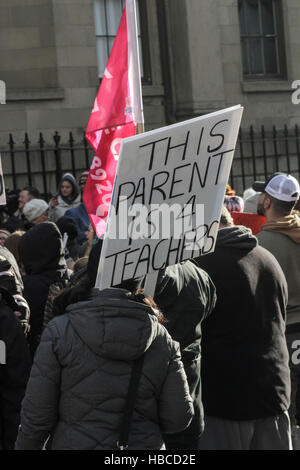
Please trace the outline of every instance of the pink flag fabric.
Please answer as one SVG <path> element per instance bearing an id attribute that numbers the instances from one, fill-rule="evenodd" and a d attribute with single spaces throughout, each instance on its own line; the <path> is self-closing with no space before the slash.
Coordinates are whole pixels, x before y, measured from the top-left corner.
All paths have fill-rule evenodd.
<path id="1" fill-rule="evenodd" d="M 95 150 L 95 155 L 89 173 L 83 196 L 83 200 L 98 237 L 105 233 L 107 219 L 119 154 L 122 139 L 136 134 L 136 127 L 138 123 L 143 123 L 143 118 L 139 70 L 135 10 L 135 0 L 127 0 L 124 9 L 121 20 L 113 46 L 86 130 L 86 138 Z"/>

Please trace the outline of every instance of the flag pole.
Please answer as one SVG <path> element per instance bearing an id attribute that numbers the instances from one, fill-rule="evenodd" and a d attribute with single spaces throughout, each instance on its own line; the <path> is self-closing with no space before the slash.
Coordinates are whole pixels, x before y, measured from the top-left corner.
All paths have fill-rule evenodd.
<path id="1" fill-rule="evenodd" d="M 140 62 L 138 40 L 137 20 L 136 9 L 136 0 L 126 0 L 126 13 L 128 33 L 128 48 L 131 52 L 128 58 L 129 79 L 130 95 L 132 99 L 131 103 L 133 115 L 133 119 L 137 127 L 136 130 L 136 134 L 144 133 L 144 120 L 142 98 L 142 90 L 140 70 Z"/>
<path id="2" fill-rule="evenodd" d="M 138 123 L 137 126 L 136 130 L 136 134 L 141 134 L 145 132 L 144 125 L 144 123 Z"/>
<path id="3" fill-rule="evenodd" d="M 132 93 L 136 100 L 133 104 L 133 108 L 136 121 L 136 134 L 141 134 L 145 132 L 142 99 L 142 92 L 140 70 L 140 68 L 137 28 L 136 11 L 136 0 L 127 0 L 128 4 L 128 19 L 130 40 L 135 43 L 135 47 L 132 49 L 137 52 L 131 65 L 132 79 L 130 83 L 134 85 L 134 93 Z M 152 297 L 154 296 L 159 271 L 157 271 L 146 275 L 144 290 L 145 294 Z"/>

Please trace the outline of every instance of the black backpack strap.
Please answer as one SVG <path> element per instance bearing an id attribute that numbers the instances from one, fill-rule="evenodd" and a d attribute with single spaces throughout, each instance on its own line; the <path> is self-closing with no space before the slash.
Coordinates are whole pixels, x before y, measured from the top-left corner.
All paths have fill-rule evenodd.
<path id="1" fill-rule="evenodd" d="M 121 427 L 119 440 L 117 444 L 119 450 L 128 450 L 128 440 L 130 429 L 131 422 L 136 398 L 144 360 L 144 354 L 134 361 L 132 368 L 129 385 L 126 401 L 124 414 L 122 424 L 121 422 Z"/>

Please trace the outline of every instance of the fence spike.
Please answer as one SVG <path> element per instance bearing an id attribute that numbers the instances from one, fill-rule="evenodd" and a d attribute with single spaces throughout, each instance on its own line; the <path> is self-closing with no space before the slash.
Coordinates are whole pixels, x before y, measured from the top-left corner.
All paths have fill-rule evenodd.
<path id="1" fill-rule="evenodd" d="M 71 130 L 69 133 L 69 142 L 71 147 L 73 147 L 74 143 L 74 140 L 73 135 Z"/>
<path id="2" fill-rule="evenodd" d="M 13 149 L 15 143 L 13 139 L 13 136 L 10 132 L 9 137 L 9 143 L 10 149 Z"/>
<path id="3" fill-rule="evenodd" d="M 55 131 L 55 135 L 54 133 L 53 139 L 55 143 L 55 144 L 58 148 L 61 138 L 61 137 L 58 132 L 59 131 Z"/>
<path id="4" fill-rule="evenodd" d="M 25 138 L 24 143 L 26 147 L 29 146 L 30 142 L 27 131 L 25 134 Z"/>
<path id="5" fill-rule="evenodd" d="M 43 135 L 40 131 L 39 135 L 39 139 L 38 143 L 40 144 L 40 147 L 44 147 L 43 146 L 45 142 L 44 137 L 43 139 Z"/>

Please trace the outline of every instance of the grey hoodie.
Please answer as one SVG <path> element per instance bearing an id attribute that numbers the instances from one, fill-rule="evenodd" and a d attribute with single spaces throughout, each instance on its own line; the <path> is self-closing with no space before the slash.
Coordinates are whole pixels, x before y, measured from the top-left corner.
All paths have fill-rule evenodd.
<path id="1" fill-rule="evenodd" d="M 49 211 L 49 217 L 52 222 L 57 222 L 60 218 L 64 216 L 66 211 L 73 208 L 78 207 L 81 203 L 81 198 L 80 189 L 73 175 L 69 173 L 63 174 L 63 176 L 59 184 L 58 189 L 58 194 L 57 198 L 58 202 L 58 205 L 53 207 L 50 204 Z M 73 188 L 72 197 L 68 200 L 62 196 L 61 191 L 61 186 L 63 181 L 67 181 L 72 184 Z"/>
<path id="2" fill-rule="evenodd" d="M 187 427 L 193 415 L 193 407 L 177 343 L 173 341 L 163 326 L 158 323 L 157 314 L 150 306 L 130 300 L 123 289 L 107 289 L 100 292 L 94 288 L 91 300 L 71 305 L 67 308 L 66 314 L 51 321 L 44 332 L 41 343 L 37 351 L 22 409 L 21 429 L 16 444 L 16 449 L 40 449 L 51 433 L 51 449 L 116 449 L 133 360 L 145 353 L 143 368 L 133 415 L 129 441 L 129 449 L 164 449 L 162 432 L 170 433 L 179 431 Z"/>

